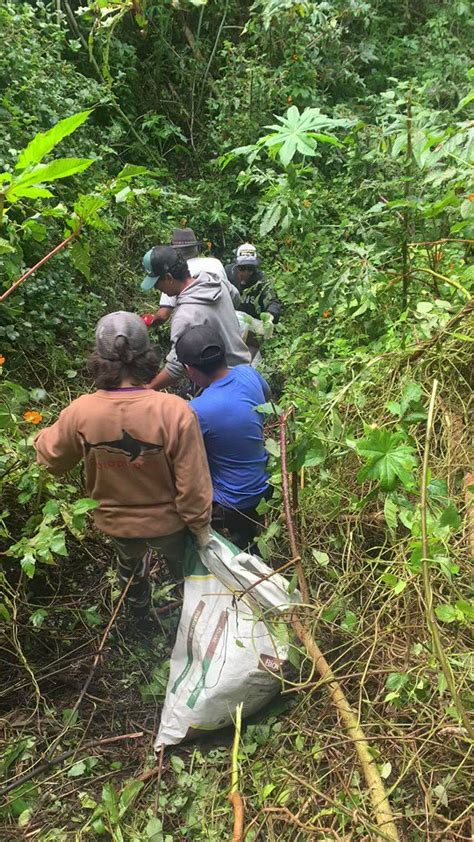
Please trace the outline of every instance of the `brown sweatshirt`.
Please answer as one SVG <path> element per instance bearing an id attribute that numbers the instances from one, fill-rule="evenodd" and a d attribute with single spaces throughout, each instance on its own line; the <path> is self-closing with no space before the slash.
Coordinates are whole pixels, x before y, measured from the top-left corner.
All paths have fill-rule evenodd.
<path id="1" fill-rule="evenodd" d="M 142 389 L 108 391 L 99 390 L 92 394 L 81 396 L 62 411 L 56 423 L 40 431 L 34 442 L 38 462 L 44 465 L 54 474 L 62 474 L 73 468 L 81 459 L 85 460 L 86 485 L 87 493 L 100 504 L 94 513 L 97 527 L 105 533 L 116 537 L 154 537 L 171 534 L 187 526 L 195 531 L 208 524 L 211 516 L 212 486 L 202 437 L 196 416 L 184 400 L 175 396 Z"/>

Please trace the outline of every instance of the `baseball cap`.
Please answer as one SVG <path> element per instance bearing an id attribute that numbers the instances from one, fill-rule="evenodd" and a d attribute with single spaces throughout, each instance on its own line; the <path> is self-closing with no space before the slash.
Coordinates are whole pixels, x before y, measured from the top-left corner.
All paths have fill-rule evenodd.
<path id="1" fill-rule="evenodd" d="M 225 358 L 225 345 L 219 332 L 208 325 L 196 325 L 188 330 L 180 336 L 176 343 L 175 349 L 178 360 L 184 364 L 200 366 L 210 363 L 215 363 Z"/>
<path id="2" fill-rule="evenodd" d="M 165 274 L 172 271 L 182 260 L 171 246 L 155 246 L 144 255 L 143 262 L 143 266 L 147 274 L 141 284 L 141 289 L 147 291 L 154 287 L 158 280 L 164 277 Z"/>
<path id="3" fill-rule="evenodd" d="M 127 339 L 130 350 L 138 355 L 146 352 L 150 347 L 147 329 L 141 318 L 136 314 L 124 311 L 116 311 L 101 318 L 96 327 L 96 349 L 100 356 L 109 360 L 119 360 L 119 355 L 115 348 L 117 337 L 123 337 Z"/>
<path id="4" fill-rule="evenodd" d="M 250 243 L 244 243 L 236 249 L 236 262 L 237 266 L 247 265 L 252 266 L 258 266 L 260 262 L 257 256 L 257 251 L 255 246 Z"/>

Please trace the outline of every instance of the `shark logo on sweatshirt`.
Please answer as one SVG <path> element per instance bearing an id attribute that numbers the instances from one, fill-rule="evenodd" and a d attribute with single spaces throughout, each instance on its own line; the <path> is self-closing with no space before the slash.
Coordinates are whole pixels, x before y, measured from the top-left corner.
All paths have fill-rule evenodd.
<path id="1" fill-rule="evenodd" d="M 134 437 L 126 431 L 122 429 L 122 436 L 120 439 L 108 441 L 101 441 L 94 443 L 88 442 L 83 434 L 80 434 L 83 440 L 86 453 L 87 455 L 91 449 L 98 449 L 113 452 L 114 450 L 122 452 L 129 457 L 130 462 L 134 462 L 139 457 L 143 454 L 152 453 L 158 453 L 163 449 L 163 445 L 156 444 L 142 441 Z"/>

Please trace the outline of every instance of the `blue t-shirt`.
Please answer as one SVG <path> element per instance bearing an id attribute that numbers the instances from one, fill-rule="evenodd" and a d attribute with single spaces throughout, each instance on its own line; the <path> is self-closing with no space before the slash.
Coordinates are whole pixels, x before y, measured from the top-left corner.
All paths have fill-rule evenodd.
<path id="1" fill-rule="evenodd" d="M 264 446 L 263 415 L 254 409 L 267 400 L 270 390 L 264 378 L 253 368 L 247 365 L 238 365 L 230 370 L 229 374 L 207 387 L 202 395 L 192 400 L 190 404 L 198 417 L 205 444 L 213 486 L 214 500 L 224 506 L 242 509 L 251 508 L 256 505 L 268 488 L 268 476 L 266 470 L 268 456 Z"/>

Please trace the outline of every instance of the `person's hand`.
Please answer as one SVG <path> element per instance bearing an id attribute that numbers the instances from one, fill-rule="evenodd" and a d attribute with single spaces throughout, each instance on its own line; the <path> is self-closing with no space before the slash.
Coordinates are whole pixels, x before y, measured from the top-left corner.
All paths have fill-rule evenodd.
<path id="1" fill-rule="evenodd" d="M 147 314 L 142 314 L 140 317 L 143 321 L 147 327 L 151 327 L 154 323 L 155 322 L 155 318 L 154 314 L 150 313 L 145 313 Z"/>
<path id="2" fill-rule="evenodd" d="M 193 530 L 199 548 L 202 549 L 208 545 L 211 540 L 210 524 L 207 525 L 198 530 Z"/>

